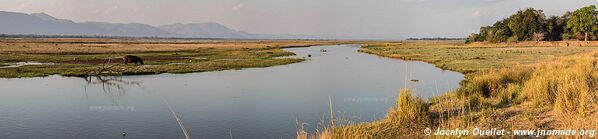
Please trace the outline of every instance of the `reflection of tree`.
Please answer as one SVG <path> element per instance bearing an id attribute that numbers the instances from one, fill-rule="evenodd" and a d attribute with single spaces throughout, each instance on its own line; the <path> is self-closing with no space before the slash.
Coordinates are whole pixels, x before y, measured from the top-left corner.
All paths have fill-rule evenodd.
<path id="1" fill-rule="evenodd" d="M 81 77 L 85 78 L 89 83 L 89 79 L 90 81 L 92 77 L 96 77 L 101 79 L 101 75 L 103 75 L 107 73 L 110 73 L 112 68 L 116 66 L 116 64 L 107 64 L 111 62 L 111 59 L 107 59 L 104 64 L 100 64 L 102 65 L 96 69 L 87 70 Z"/>
<path id="2" fill-rule="evenodd" d="M 115 77 L 107 77 L 97 76 L 93 77 L 85 78 L 86 83 L 84 87 L 86 100 L 88 97 L 87 88 L 90 86 L 99 86 L 101 85 L 102 90 L 105 96 L 109 97 L 113 104 L 118 104 L 117 99 L 122 96 L 126 95 L 126 87 L 128 86 L 132 86 L 132 85 L 141 87 L 140 82 L 136 81 L 128 81 L 121 78 Z"/>
<path id="3" fill-rule="evenodd" d="M 116 64 L 108 64 L 111 60 L 107 60 L 106 62 L 96 69 L 92 70 L 86 71 L 84 75 L 80 77 L 84 78 L 87 83 L 84 87 L 85 91 L 86 99 L 88 98 L 87 92 L 87 88 L 88 86 L 92 86 L 101 85 L 102 90 L 105 94 L 106 95 L 114 99 L 113 100 L 113 101 L 118 97 L 122 96 L 126 94 L 126 90 L 125 87 L 128 86 L 135 85 L 141 87 L 140 82 L 123 80 L 122 78 L 114 77 L 107 77 L 101 76 L 107 74 L 105 73 L 110 73 L 112 68 L 116 66 Z"/>
<path id="4" fill-rule="evenodd" d="M 109 77 L 95 76 L 95 81 L 93 77 L 85 78 L 85 79 L 87 83 L 85 86 L 85 90 L 88 86 L 97 85 L 101 85 L 102 89 L 103 92 L 109 95 L 114 96 L 121 96 L 126 94 L 126 91 L 125 86 L 130 86 L 132 85 L 141 86 L 139 81 L 128 81 L 124 80 L 121 78 L 113 77 Z"/>

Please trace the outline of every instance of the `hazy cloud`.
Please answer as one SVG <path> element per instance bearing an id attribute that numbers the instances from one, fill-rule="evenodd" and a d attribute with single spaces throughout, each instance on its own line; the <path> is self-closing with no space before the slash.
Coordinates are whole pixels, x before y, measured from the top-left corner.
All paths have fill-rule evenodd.
<path id="1" fill-rule="evenodd" d="M 31 8 L 31 5 L 28 3 L 23 3 L 19 4 L 18 8 L 22 10 L 26 10 Z"/>
<path id="2" fill-rule="evenodd" d="M 240 3 L 231 8 L 232 11 L 237 11 L 243 8 L 244 6 L 244 4 L 242 3 Z"/>
<path id="3" fill-rule="evenodd" d="M 477 10 L 472 13 L 472 17 L 480 17 L 481 16 L 481 12 L 478 10 Z"/>

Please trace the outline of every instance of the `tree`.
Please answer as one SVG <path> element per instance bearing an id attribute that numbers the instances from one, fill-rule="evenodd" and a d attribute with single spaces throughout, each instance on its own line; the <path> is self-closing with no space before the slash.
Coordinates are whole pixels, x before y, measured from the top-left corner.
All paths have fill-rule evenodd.
<path id="1" fill-rule="evenodd" d="M 545 28 L 545 15 L 544 15 L 542 10 L 536 10 L 532 8 L 528 8 L 523 11 L 519 10 L 513 15 L 508 18 L 509 19 L 508 26 L 509 28 L 518 41 L 532 40 L 533 39 L 533 35 L 537 33 L 544 33 L 545 31 L 544 26 Z"/>
<path id="2" fill-rule="evenodd" d="M 585 37 L 584 38 L 585 41 L 588 41 L 588 35 L 589 33 L 593 33 L 598 30 L 598 11 L 596 11 L 596 6 L 594 5 L 589 5 L 591 6 L 584 7 L 574 11 L 571 16 L 567 23 L 567 28 L 568 28 L 575 32 L 583 32 Z"/>
<path id="3" fill-rule="evenodd" d="M 569 17 L 570 13 L 568 12 L 563 15 L 563 16 L 560 17 L 556 16 L 550 16 L 546 21 L 546 27 L 547 33 L 545 37 L 547 37 L 545 39 L 549 41 L 556 41 L 564 39 L 562 38 L 563 34 L 565 33 L 567 21 L 569 20 Z"/>
<path id="4" fill-rule="evenodd" d="M 484 26 L 486 27 L 481 27 L 480 29 L 480 33 L 478 35 L 476 40 L 479 41 L 486 41 L 487 39 L 487 37 L 491 28 L 491 26 Z"/>
<path id="5" fill-rule="evenodd" d="M 477 38 L 479 35 L 475 33 L 471 33 L 466 40 L 466 43 L 471 43 L 479 41 L 477 39 Z"/>
<path id="6" fill-rule="evenodd" d="M 468 37 L 468 41 L 471 42 L 477 41 L 498 42 L 503 42 L 507 40 L 512 34 L 507 24 L 508 22 L 507 18 L 502 20 L 495 23 L 491 26 L 485 26 L 480 28 L 480 33 L 478 34 L 472 34 Z"/>
<path id="7" fill-rule="evenodd" d="M 504 19 L 500 21 L 499 21 L 494 24 L 493 25 L 491 29 L 492 29 L 489 35 L 487 36 L 491 36 L 492 40 L 488 40 L 488 41 L 493 42 L 502 42 L 507 41 L 507 40 L 512 34 L 512 33 L 508 26 L 508 19 Z"/>

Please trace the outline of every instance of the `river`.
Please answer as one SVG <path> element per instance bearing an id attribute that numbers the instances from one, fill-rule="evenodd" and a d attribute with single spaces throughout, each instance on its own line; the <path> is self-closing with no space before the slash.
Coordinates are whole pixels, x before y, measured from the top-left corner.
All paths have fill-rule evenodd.
<path id="1" fill-rule="evenodd" d="M 328 120 L 329 112 L 329 95 L 332 100 L 333 110 L 336 118 L 356 122 L 370 121 L 382 118 L 390 107 L 394 106 L 399 89 L 408 86 L 414 90 L 414 94 L 423 98 L 429 98 L 457 88 L 464 76 L 458 72 L 445 71 L 425 62 L 397 60 L 357 52 L 359 45 L 337 45 L 294 48 L 284 49 L 307 59 L 305 62 L 271 67 L 184 74 L 168 74 L 133 76 L 109 77 L 107 82 L 92 81 L 87 83 L 83 78 L 52 76 L 37 78 L 0 79 L 0 138 L 182 138 L 183 133 L 164 101 L 165 99 L 180 117 L 192 138 L 295 138 L 298 121 L 312 132 L 318 126 L 323 116 Z M 128 133 L 123 137 L 122 132 Z"/>

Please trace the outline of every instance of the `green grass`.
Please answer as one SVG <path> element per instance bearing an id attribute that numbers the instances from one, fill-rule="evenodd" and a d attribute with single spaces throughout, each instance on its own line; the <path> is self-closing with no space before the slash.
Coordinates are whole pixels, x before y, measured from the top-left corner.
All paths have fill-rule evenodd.
<path id="1" fill-rule="evenodd" d="M 424 42 L 410 41 L 410 42 L 371 44 L 360 50 L 362 52 L 382 56 L 401 59 L 423 61 L 431 63 L 443 69 L 457 71 L 463 73 L 471 73 L 485 70 L 498 69 L 515 65 L 521 65 L 532 64 L 551 59 L 557 57 L 573 55 L 598 50 L 598 47 L 492 47 L 466 46 L 464 42 L 456 41 Z"/>
<path id="2" fill-rule="evenodd" d="M 110 54 L 31 54 L 21 53 L 0 55 L 0 63 L 11 63 L 28 61 L 32 61 L 46 63 L 57 63 L 53 65 L 47 65 L 25 66 L 13 68 L 4 68 L 0 69 L 0 77 L 4 78 L 25 77 L 41 77 L 55 74 L 67 76 L 81 76 L 87 72 L 96 70 L 108 59 L 114 59 L 106 65 L 116 65 L 107 72 L 102 75 L 131 75 L 148 74 L 171 73 L 183 73 L 213 71 L 258 67 L 266 67 L 294 63 L 303 61 L 303 59 L 283 58 L 275 58 L 275 57 L 295 55 L 293 53 L 285 51 L 279 48 L 255 48 L 233 49 L 223 49 L 205 48 L 191 51 L 165 52 L 132 53 Z M 135 55 L 144 58 L 158 58 L 154 60 L 146 60 L 145 65 L 139 66 L 122 64 L 122 60 L 117 59 L 125 55 Z M 95 60 L 101 63 L 84 63 L 87 61 L 93 61 Z M 70 61 L 79 61 L 76 63 L 67 63 Z"/>

